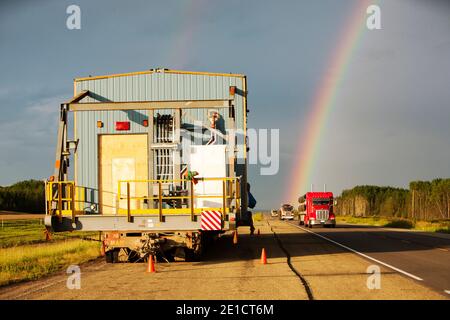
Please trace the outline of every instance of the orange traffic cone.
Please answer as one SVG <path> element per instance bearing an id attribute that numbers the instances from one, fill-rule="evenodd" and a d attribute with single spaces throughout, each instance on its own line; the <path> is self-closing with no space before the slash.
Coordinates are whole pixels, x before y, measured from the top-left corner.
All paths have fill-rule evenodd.
<path id="1" fill-rule="evenodd" d="M 148 259 L 148 263 L 146 272 L 149 273 L 154 273 L 156 272 L 154 262 L 153 255 L 150 255 Z"/>
<path id="2" fill-rule="evenodd" d="M 261 264 L 267 264 L 267 260 L 265 248 L 262 249 L 261 258 Z"/>
<path id="3" fill-rule="evenodd" d="M 234 232 L 233 240 L 233 244 L 237 244 L 238 242 L 238 233 L 236 229 Z"/>
<path id="4" fill-rule="evenodd" d="M 102 241 L 101 251 L 101 255 L 102 257 L 105 256 L 105 243 L 106 242 Z"/>

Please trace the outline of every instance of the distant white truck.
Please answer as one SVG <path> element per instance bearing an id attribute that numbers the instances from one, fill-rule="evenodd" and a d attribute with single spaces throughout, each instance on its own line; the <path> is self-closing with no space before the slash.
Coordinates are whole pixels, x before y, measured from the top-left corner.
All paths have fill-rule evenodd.
<path id="1" fill-rule="evenodd" d="M 292 205 L 288 204 L 283 204 L 280 209 L 279 219 L 282 220 L 294 220 L 294 208 Z"/>
<path id="2" fill-rule="evenodd" d="M 278 210 L 271 210 L 271 216 L 273 217 L 277 217 L 278 215 Z"/>

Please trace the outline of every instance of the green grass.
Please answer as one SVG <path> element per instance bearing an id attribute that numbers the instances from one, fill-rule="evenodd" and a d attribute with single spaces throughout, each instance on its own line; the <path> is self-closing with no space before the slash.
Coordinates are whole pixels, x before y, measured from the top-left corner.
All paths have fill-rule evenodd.
<path id="1" fill-rule="evenodd" d="M 0 224 L 0 248 L 6 248 L 16 246 L 41 243 L 45 242 L 44 225 L 41 219 L 32 219 L 28 220 L 7 220 L 3 221 L 3 226 Z M 60 241 L 69 238 L 94 238 L 98 239 L 98 233 L 94 232 L 63 232 L 52 234 L 52 242 Z"/>
<path id="2" fill-rule="evenodd" d="M 450 220 L 447 220 L 443 221 L 429 221 L 431 222 L 423 221 L 417 221 L 415 224 L 415 229 L 418 230 L 430 232 L 449 233 L 450 233 Z"/>
<path id="3" fill-rule="evenodd" d="M 0 286 L 21 281 L 37 279 L 43 276 L 62 270 L 72 264 L 79 264 L 98 257 L 100 253 L 100 242 L 96 241 L 82 240 L 85 239 L 98 239 L 98 232 L 70 232 L 52 233 L 52 241 L 46 241 L 44 232 L 45 228 L 41 219 L 31 219 L 29 220 L 5 220 L 0 227 Z"/>
<path id="4" fill-rule="evenodd" d="M 414 229 L 414 222 L 409 220 L 403 219 L 395 219 L 397 220 L 393 220 L 384 225 L 384 227 L 396 228 L 409 229 Z"/>
<path id="5" fill-rule="evenodd" d="M 20 281 L 37 279 L 43 276 L 62 270 L 72 264 L 79 264 L 93 259 L 99 256 L 100 246 L 100 242 L 89 241 L 78 239 L 72 239 L 58 242 L 17 246 L 16 247 L 4 248 L 0 250 L 0 286 Z"/>
<path id="6" fill-rule="evenodd" d="M 263 213 L 261 212 L 255 212 L 257 213 L 253 213 L 252 216 L 253 221 L 256 222 L 263 221 Z"/>
<path id="7" fill-rule="evenodd" d="M 415 221 L 407 219 L 394 218 L 382 217 L 361 217 L 341 216 L 337 216 L 337 222 L 343 222 L 353 224 L 363 224 L 367 225 L 385 227 L 407 229 L 418 230 L 422 231 L 431 232 L 450 233 L 450 220 L 429 221 Z"/>

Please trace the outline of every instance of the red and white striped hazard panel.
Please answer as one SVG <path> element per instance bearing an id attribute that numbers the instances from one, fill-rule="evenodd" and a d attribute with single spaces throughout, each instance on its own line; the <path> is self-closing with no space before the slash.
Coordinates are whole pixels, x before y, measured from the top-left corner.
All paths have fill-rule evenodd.
<path id="1" fill-rule="evenodd" d="M 209 210 L 211 211 L 202 211 L 201 216 L 201 229 L 204 230 L 208 231 L 217 230 L 221 230 L 221 211 Z"/>

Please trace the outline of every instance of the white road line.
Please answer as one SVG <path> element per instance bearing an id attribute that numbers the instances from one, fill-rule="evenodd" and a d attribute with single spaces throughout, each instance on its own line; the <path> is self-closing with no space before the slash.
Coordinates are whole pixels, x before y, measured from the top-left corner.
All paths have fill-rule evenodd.
<path id="1" fill-rule="evenodd" d="M 423 281 L 423 279 L 393 266 L 376 259 L 364 254 L 344 245 L 326 237 L 307 229 L 293 224 L 291 224 L 291 225 L 305 231 L 315 235 L 321 238 L 337 245 L 345 249 L 361 256 L 365 258 L 373 261 L 389 268 L 398 272 L 414 279 L 418 281 Z"/>

